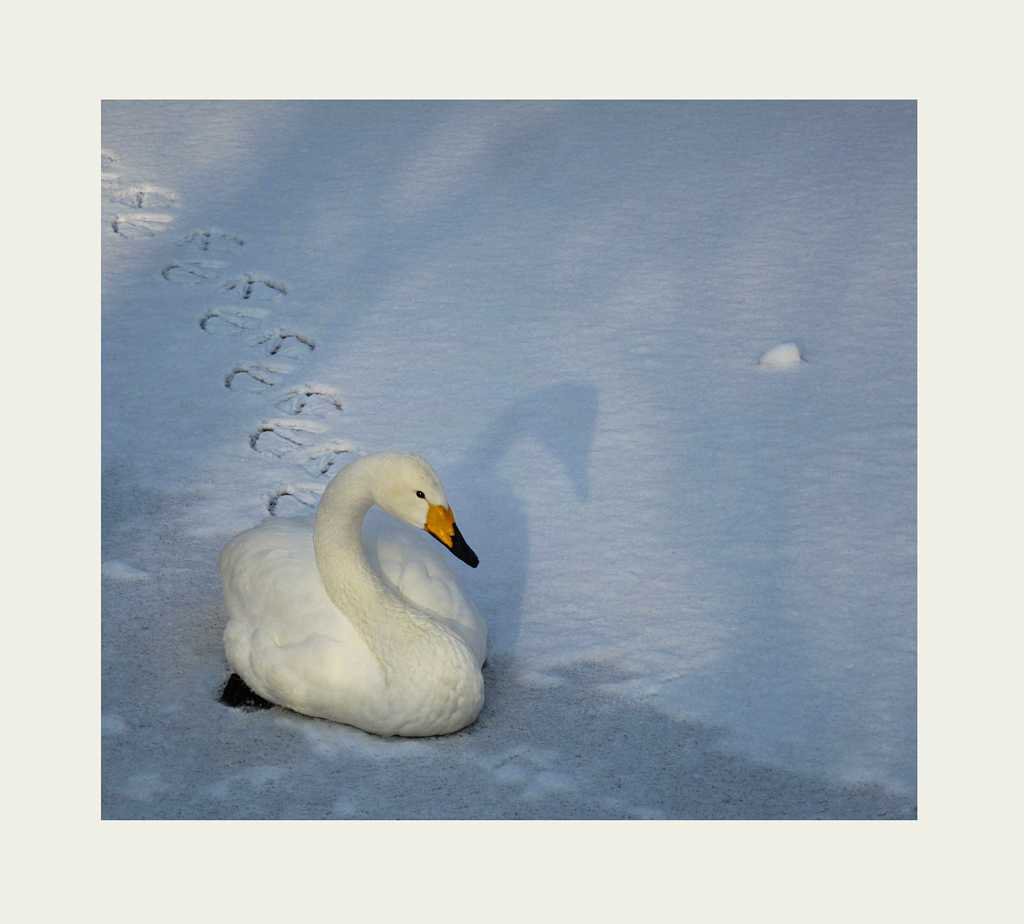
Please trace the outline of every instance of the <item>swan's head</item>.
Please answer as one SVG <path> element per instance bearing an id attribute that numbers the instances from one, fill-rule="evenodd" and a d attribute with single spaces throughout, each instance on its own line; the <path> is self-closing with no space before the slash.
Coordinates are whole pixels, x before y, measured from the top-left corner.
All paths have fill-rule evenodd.
<path id="1" fill-rule="evenodd" d="M 458 528 L 443 488 L 436 474 L 428 463 L 420 457 L 411 455 L 388 454 L 374 457 L 379 460 L 373 490 L 375 503 L 396 518 L 428 532 L 461 560 L 472 567 L 476 568 L 480 560 L 465 541 Z"/>

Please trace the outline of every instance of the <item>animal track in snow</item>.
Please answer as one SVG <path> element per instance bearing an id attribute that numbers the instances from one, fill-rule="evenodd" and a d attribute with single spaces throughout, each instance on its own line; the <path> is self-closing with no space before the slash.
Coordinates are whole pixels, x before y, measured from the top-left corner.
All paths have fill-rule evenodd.
<path id="1" fill-rule="evenodd" d="M 162 277 L 167 281 L 182 284 L 192 284 L 196 285 L 217 280 L 226 264 L 222 261 L 214 260 L 190 260 L 167 265 L 161 272 Z"/>
<path id="2" fill-rule="evenodd" d="M 121 175 L 111 170 L 118 162 L 118 156 L 108 149 L 101 149 L 101 185 L 105 192 L 109 192 Z"/>
<path id="3" fill-rule="evenodd" d="M 237 235 L 215 228 L 195 229 L 180 241 L 180 245 L 189 245 L 202 252 L 206 252 L 226 249 L 231 250 L 244 246 L 244 240 Z"/>
<path id="4" fill-rule="evenodd" d="M 151 184 L 142 183 L 124 187 L 115 190 L 112 196 L 113 200 L 130 207 L 137 209 L 173 207 L 177 202 L 177 194 L 171 190 Z"/>
<path id="5" fill-rule="evenodd" d="M 224 307 L 218 307 L 210 309 L 199 319 L 199 326 L 205 333 L 238 333 L 252 328 L 259 322 L 266 318 L 269 312 L 265 309 L 253 306 L 244 308 Z"/>
<path id="6" fill-rule="evenodd" d="M 314 476 L 325 476 L 330 475 L 336 466 L 341 455 L 352 452 L 353 448 L 350 442 L 339 440 L 335 440 L 308 448 L 308 454 L 302 464 L 305 471 Z"/>
<path id="7" fill-rule="evenodd" d="M 281 457 L 297 449 L 308 446 L 317 434 L 322 434 L 326 429 L 323 425 L 313 421 L 299 421 L 293 418 L 287 419 L 270 419 L 263 422 L 249 437 L 249 445 L 253 451 Z"/>
<path id="8" fill-rule="evenodd" d="M 303 348 L 313 351 L 315 347 L 315 343 L 310 337 L 295 330 L 278 328 L 267 332 L 255 341 L 253 345 L 263 346 L 268 355 L 275 356 L 282 352 L 289 352 Z"/>
<path id="9" fill-rule="evenodd" d="M 280 502 L 286 497 L 290 498 L 303 508 L 315 509 L 319 501 L 323 486 L 319 484 L 296 483 L 282 486 L 268 498 L 267 507 L 268 513 L 273 516 L 277 516 Z"/>
<path id="10" fill-rule="evenodd" d="M 236 378 L 244 375 L 246 379 L 239 379 L 239 382 L 246 381 L 259 387 L 272 387 L 278 383 L 280 376 L 288 373 L 290 369 L 278 366 L 268 366 L 257 364 L 240 364 L 235 366 L 225 378 L 224 383 L 227 389 L 237 388 Z"/>
<path id="11" fill-rule="evenodd" d="M 243 300 L 248 300 L 256 295 L 264 295 L 283 296 L 288 294 L 287 285 L 281 281 L 273 279 L 261 273 L 245 273 L 235 279 L 225 282 L 224 290 L 238 293 Z"/>
<path id="12" fill-rule="evenodd" d="M 129 239 L 152 237 L 167 230 L 167 226 L 174 220 L 173 216 L 164 213 L 148 212 L 136 212 L 136 213 L 116 215 L 110 224 L 114 233 Z"/>
<path id="13" fill-rule="evenodd" d="M 317 384 L 307 384 L 290 389 L 275 405 L 293 415 L 300 415 L 309 407 L 321 406 L 326 405 L 340 411 L 344 410 L 337 389 L 330 386 Z"/>

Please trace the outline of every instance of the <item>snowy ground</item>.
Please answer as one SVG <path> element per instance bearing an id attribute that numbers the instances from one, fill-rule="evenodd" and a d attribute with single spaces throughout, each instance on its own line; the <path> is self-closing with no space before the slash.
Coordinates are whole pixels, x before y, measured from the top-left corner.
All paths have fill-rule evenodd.
<path id="1" fill-rule="evenodd" d="M 103 107 L 103 817 L 108 818 L 904 818 L 916 816 L 916 289 L 916 118 L 913 104 L 314 104 L 109 103 Z M 351 454 L 393 448 L 421 452 L 437 469 L 481 567 L 459 573 L 492 628 L 485 709 L 477 725 L 448 739 L 386 740 L 284 711 L 237 713 L 214 701 L 226 674 L 217 554 L 227 538 L 268 514 L 300 513 Z"/>

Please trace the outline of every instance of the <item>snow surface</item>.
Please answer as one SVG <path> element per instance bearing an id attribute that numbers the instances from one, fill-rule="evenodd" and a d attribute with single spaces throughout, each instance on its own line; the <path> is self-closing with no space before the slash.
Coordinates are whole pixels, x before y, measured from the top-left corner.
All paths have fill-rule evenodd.
<path id="1" fill-rule="evenodd" d="M 916 115 L 913 103 L 110 103 L 103 105 L 103 452 L 102 815 L 107 818 L 904 818 L 916 816 Z M 485 706 L 477 724 L 447 739 L 386 740 L 282 710 L 240 713 L 215 702 L 226 673 L 217 556 L 225 540 L 268 514 L 307 513 L 326 480 L 356 452 L 416 450 L 435 466 L 481 567 L 459 575 L 491 625 Z M 814 358 L 794 375 L 765 375 L 755 358 L 792 337 Z"/>
<path id="2" fill-rule="evenodd" d="M 101 568 L 101 573 L 104 578 L 120 581 L 136 581 L 149 579 L 150 575 L 145 572 L 133 567 L 125 562 L 116 560 L 103 561 Z"/>

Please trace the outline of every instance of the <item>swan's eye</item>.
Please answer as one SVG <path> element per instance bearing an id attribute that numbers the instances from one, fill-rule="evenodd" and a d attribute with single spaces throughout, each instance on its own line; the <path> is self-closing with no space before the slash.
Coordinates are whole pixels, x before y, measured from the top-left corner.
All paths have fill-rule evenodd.
<path id="1" fill-rule="evenodd" d="M 416 496 L 420 498 L 425 499 L 425 493 L 419 490 L 416 492 Z"/>

